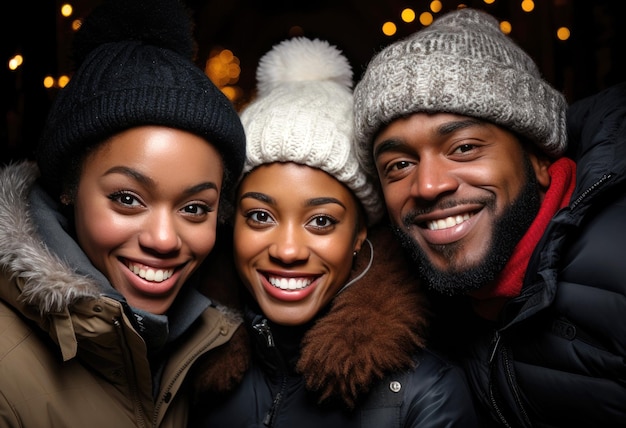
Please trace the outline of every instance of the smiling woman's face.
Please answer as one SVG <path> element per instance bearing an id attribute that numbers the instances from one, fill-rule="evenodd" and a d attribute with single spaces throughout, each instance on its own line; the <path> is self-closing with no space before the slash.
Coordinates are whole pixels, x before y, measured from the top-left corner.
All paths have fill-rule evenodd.
<path id="1" fill-rule="evenodd" d="M 359 250 L 366 236 L 366 229 L 360 213 L 359 204 L 349 189 L 332 177 L 321 170 L 292 163 L 274 163 L 256 168 L 244 178 L 238 190 L 234 232 L 235 263 L 244 283 L 267 317 L 278 324 L 289 325 L 299 325 L 310 321 L 321 309 L 325 307 L 345 284 L 350 274 L 354 252 Z"/>
<path id="2" fill-rule="evenodd" d="M 75 226 L 78 242 L 95 267 L 101 271 L 133 307 L 159 314 L 166 312 L 187 280 L 213 248 L 215 241 L 217 212 L 223 172 L 221 157 L 215 148 L 202 138 L 182 130 L 153 126 L 145 126 L 124 131 L 111 138 L 87 157 L 83 163 L 74 203 Z"/>

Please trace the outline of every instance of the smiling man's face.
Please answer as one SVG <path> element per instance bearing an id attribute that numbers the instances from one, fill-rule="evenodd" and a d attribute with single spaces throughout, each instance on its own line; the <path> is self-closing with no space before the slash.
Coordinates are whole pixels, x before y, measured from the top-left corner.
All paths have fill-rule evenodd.
<path id="1" fill-rule="evenodd" d="M 537 214 L 542 198 L 541 188 L 548 185 L 547 163 L 525 149 L 515 135 L 493 124 L 459 115 L 418 113 L 395 121 L 381 131 L 374 141 L 373 152 L 389 215 L 404 243 L 418 263 L 423 277 L 434 288 L 446 294 L 458 294 L 477 288 L 494 279 L 507 262 L 515 247 Z"/>

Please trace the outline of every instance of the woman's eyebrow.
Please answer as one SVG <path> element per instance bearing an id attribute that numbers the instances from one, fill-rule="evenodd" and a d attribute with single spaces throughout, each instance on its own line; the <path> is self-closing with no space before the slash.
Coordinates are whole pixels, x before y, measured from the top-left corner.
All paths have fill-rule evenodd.
<path id="1" fill-rule="evenodd" d="M 243 194 L 242 194 L 240 198 L 240 200 L 242 200 L 246 198 L 250 198 L 254 199 L 270 204 L 275 204 L 276 201 L 273 198 L 266 194 L 258 192 L 247 192 Z"/>
<path id="2" fill-rule="evenodd" d="M 337 204 L 344 208 L 345 209 L 346 207 L 341 201 L 335 198 L 331 197 L 319 197 L 317 198 L 313 198 L 306 201 L 305 206 L 309 207 L 310 206 L 318 206 L 328 204 Z"/>
<path id="3" fill-rule="evenodd" d="M 113 174 L 121 174 L 127 176 L 148 188 L 156 188 L 156 183 L 151 178 L 132 168 L 121 166 L 114 166 L 106 171 L 104 175 Z M 213 189 L 218 190 L 217 184 L 213 182 L 204 182 L 191 186 L 183 191 L 186 195 L 192 195 L 200 192 L 206 189 Z"/>

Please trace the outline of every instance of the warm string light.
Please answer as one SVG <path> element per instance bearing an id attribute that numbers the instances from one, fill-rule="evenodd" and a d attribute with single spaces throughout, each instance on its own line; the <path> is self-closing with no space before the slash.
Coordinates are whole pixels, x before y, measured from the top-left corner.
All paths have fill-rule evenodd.
<path id="1" fill-rule="evenodd" d="M 421 25 L 425 27 L 431 25 L 435 18 L 434 14 L 440 13 L 443 9 L 443 3 L 439 0 L 434 0 L 429 3 L 429 9 L 420 13 L 418 19 Z M 391 20 L 383 23 L 381 30 L 385 36 L 391 37 L 396 35 L 398 31 L 398 24 Z M 415 10 L 411 8 L 405 8 L 401 11 L 400 20 L 405 23 L 410 24 L 414 21 L 417 15 Z M 570 31 L 568 27 L 562 26 L 556 32 L 556 38 L 561 41 L 569 40 L 570 35 Z M 520 8 L 527 13 L 534 11 L 536 3 L 532 0 L 522 0 L 520 4 Z M 504 20 L 500 22 L 500 27 L 503 33 L 509 35 L 513 30 L 512 24 L 508 21 Z M 493 5 L 497 0 L 482 0 L 487 5 Z M 456 8 L 467 7 L 467 5 L 460 3 Z"/>
<path id="2" fill-rule="evenodd" d="M 412 23 L 415 19 L 416 15 L 413 9 L 407 8 L 402 11 L 401 16 L 402 20 L 407 23 Z"/>
<path id="3" fill-rule="evenodd" d="M 231 101 L 235 101 L 242 97 L 242 90 L 237 85 L 240 75 L 239 60 L 228 48 L 212 52 L 206 63 L 205 72 L 210 79 L 214 82 Z M 409 7 L 403 8 L 398 20 L 406 24 L 411 24 L 417 19 L 423 27 L 430 26 L 435 19 L 435 15 L 443 11 L 443 3 L 439 0 L 431 0 L 428 5 L 428 9 L 419 13 Z M 74 7 L 69 3 L 65 3 L 60 6 L 59 12 L 64 18 L 71 19 L 70 28 L 76 32 L 82 24 L 82 18 L 71 18 L 74 14 Z M 42 83 L 45 88 L 63 88 L 69 81 L 69 77 L 64 75 L 57 78 L 46 76 Z M 390 20 L 383 23 L 381 30 L 385 36 L 392 37 L 398 33 L 399 25 Z M 24 59 L 21 54 L 17 53 L 6 63 L 10 71 L 17 71 L 22 66 Z M 560 41 L 567 41 L 571 35 L 570 28 L 561 25 L 555 32 L 555 37 Z M 519 7 L 526 13 L 534 12 L 535 7 L 534 0 L 522 0 Z M 500 22 L 501 31 L 508 35 L 512 33 L 513 29 L 511 22 L 504 20 Z M 302 28 L 290 29 L 290 33 L 303 33 Z M 482 0 L 487 5 L 493 5 L 497 0 Z M 467 7 L 463 4 L 457 4 L 457 7 Z"/>
<path id="4" fill-rule="evenodd" d="M 242 89 L 236 85 L 239 79 L 240 73 L 239 59 L 228 49 L 214 50 L 206 61 L 205 72 L 217 87 L 233 102 L 241 98 L 243 93 Z M 70 26 L 71 30 L 75 32 L 79 29 L 82 24 L 82 18 L 72 18 L 74 11 L 73 6 L 69 3 L 65 3 L 60 6 L 59 11 L 62 17 L 67 19 L 71 19 Z M 62 88 L 66 86 L 70 79 L 68 75 L 62 75 L 57 78 L 49 75 L 43 78 L 42 85 L 47 89 Z M 23 63 L 23 58 L 21 54 L 17 54 L 8 60 L 8 68 L 13 71 L 17 70 Z"/>
<path id="5" fill-rule="evenodd" d="M 73 13 L 73 6 L 70 4 L 66 3 L 62 5 L 61 4 L 60 11 L 62 16 L 66 18 L 70 17 Z"/>
<path id="6" fill-rule="evenodd" d="M 233 102 L 238 100 L 242 95 L 242 91 L 240 87 L 236 86 L 241 72 L 239 59 L 229 49 L 214 49 L 207 60 L 205 66 L 205 73 L 220 90 Z"/>
<path id="7" fill-rule="evenodd" d="M 17 54 L 10 58 L 8 62 L 8 66 L 9 70 L 14 71 L 18 69 L 23 63 L 23 57 L 21 54 Z"/>
<path id="8" fill-rule="evenodd" d="M 530 12 L 534 10 L 534 2 L 531 0 L 523 0 L 521 3 L 521 7 L 524 12 Z"/>

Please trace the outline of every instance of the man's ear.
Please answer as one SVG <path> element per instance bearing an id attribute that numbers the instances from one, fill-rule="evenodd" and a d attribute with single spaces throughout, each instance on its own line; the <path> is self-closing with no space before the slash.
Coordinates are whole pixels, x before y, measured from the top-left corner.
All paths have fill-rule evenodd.
<path id="1" fill-rule="evenodd" d="M 551 179 L 548 170 L 551 164 L 552 164 L 552 160 L 541 154 L 530 152 L 529 156 L 535 175 L 539 184 L 544 190 L 548 188 L 550 184 Z"/>

